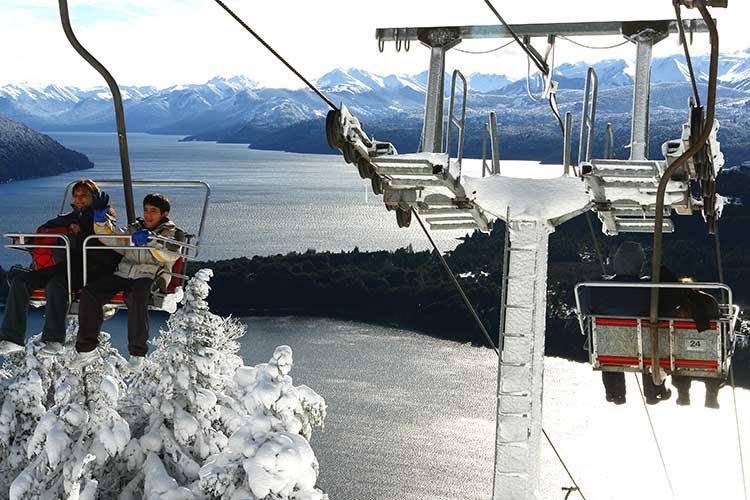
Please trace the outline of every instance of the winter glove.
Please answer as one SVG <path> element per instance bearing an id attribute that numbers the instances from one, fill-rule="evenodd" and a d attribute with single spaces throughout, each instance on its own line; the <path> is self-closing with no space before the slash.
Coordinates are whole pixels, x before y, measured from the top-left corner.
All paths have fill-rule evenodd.
<path id="1" fill-rule="evenodd" d="M 141 247 L 146 246 L 151 239 L 152 235 L 151 231 L 147 230 L 140 230 L 133 233 L 131 237 L 131 240 L 134 245 Z"/>
<path id="2" fill-rule="evenodd" d="M 109 195 L 103 191 L 94 194 L 92 198 L 92 207 L 94 214 L 94 221 L 98 223 L 105 222 L 107 217 L 107 212 L 109 204 Z"/>

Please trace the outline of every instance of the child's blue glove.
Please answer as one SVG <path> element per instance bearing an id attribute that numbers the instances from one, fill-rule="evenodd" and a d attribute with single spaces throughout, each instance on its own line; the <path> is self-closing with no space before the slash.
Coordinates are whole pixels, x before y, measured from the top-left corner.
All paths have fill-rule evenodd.
<path id="1" fill-rule="evenodd" d="M 137 246 L 142 247 L 147 245 L 151 239 L 152 235 L 151 231 L 145 229 L 137 231 L 132 234 L 131 239 L 132 243 Z"/>
<path id="2" fill-rule="evenodd" d="M 100 223 L 106 221 L 107 217 L 107 213 L 109 205 L 109 195 L 104 192 L 105 191 L 101 191 L 93 194 L 92 199 L 92 207 L 94 215 L 94 222 Z"/>

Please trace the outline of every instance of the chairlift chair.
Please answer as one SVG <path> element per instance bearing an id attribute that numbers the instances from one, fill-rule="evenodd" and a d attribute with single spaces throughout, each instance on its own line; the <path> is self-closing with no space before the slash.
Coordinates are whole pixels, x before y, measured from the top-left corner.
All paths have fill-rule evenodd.
<path id="1" fill-rule="evenodd" d="M 661 283 L 657 285 L 647 282 L 632 283 L 612 281 L 579 283 L 575 289 L 576 305 L 581 332 L 586 336 L 591 365 L 596 371 L 631 372 L 642 372 L 651 366 L 651 330 L 649 326 L 649 314 L 650 294 L 652 288 L 710 291 L 721 292 L 722 297 L 718 301 L 718 314 L 711 318 L 708 330 L 699 332 L 693 320 L 665 315 L 659 317 L 659 364 L 666 374 L 725 379 L 728 375 L 736 343 L 736 329 L 739 306 L 733 303 L 732 290 L 727 285 L 719 283 Z"/>
<path id="2" fill-rule="evenodd" d="M 153 310 L 164 310 L 165 300 L 190 278 L 185 273 L 188 261 L 199 256 L 200 250 L 210 198 L 211 189 L 207 183 L 202 181 L 132 181 L 133 187 L 202 189 L 204 193 L 200 218 L 196 234 L 185 233 L 184 241 L 157 236 L 155 240 L 174 246 L 181 255 L 170 271 L 164 270 L 162 273 L 171 277 L 165 290 L 153 289 L 149 308 Z M 71 272 L 71 251 L 69 238 L 63 234 L 17 233 L 5 233 L 4 237 L 11 241 L 3 246 L 7 248 L 30 252 L 36 249 L 65 250 L 68 277 L 68 315 L 77 316 L 80 291 L 72 287 Z M 91 252 L 105 250 L 123 250 L 150 251 L 150 247 L 137 247 L 128 241 L 119 246 L 99 246 L 91 244 L 100 239 L 124 240 L 123 235 L 91 235 L 83 242 L 83 284 L 86 285 L 88 278 L 88 261 Z M 29 304 L 37 308 L 46 305 L 46 293 L 44 288 L 33 290 Z M 113 310 L 126 308 L 124 294 L 120 292 L 115 294 L 105 308 Z M 65 212 L 74 181 L 65 188 L 62 200 L 60 214 Z M 105 180 L 96 182 L 99 187 L 119 187 L 123 185 L 123 181 Z M 39 239 L 55 238 L 55 243 L 40 243 Z"/>

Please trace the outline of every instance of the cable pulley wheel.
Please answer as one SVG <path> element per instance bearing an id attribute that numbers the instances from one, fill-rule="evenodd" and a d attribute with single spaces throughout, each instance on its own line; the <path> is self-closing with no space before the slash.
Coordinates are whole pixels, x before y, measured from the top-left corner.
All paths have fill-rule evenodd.
<path id="1" fill-rule="evenodd" d="M 397 223 L 400 228 L 407 228 L 411 225 L 412 213 L 410 209 L 397 208 L 396 215 Z"/>
<path id="2" fill-rule="evenodd" d="M 343 144 L 342 150 L 344 158 L 347 163 L 356 163 L 359 159 L 359 155 L 356 150 L 351 143 L 347 142 Z"/>
<path id="3" fill-rule="evenodd" d="M 335 138 L 336 127 L 335 110 L 331 110 L 327 113 L 326 120 L 325 129 L 327 142 L 330 148 L 334 149 L 337 148 Z"/>
<path id="4" fill-rule="evenodd" d="M 372 175 L 371 180 L 371 184 L 373 193 L 376 195 L 382 195 L 383 193 L 383 183 L 381 177 L 377 175 Z"/>
<path id="5" fill-rule="evenodd" d="M 357 166 L 359 174 L 362 179 L 370 178 L 372 175 L 372 169 L 369 160 L 366 158 L 360 158 L 357 162 Z"/>

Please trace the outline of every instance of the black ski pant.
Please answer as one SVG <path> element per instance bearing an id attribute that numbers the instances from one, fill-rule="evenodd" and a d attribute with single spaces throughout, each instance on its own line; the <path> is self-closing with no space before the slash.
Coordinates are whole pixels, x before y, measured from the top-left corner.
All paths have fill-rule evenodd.
<path id="1" fill-rule="evenodd" d="M 79 328 L 76 345 L 76 351 L 81 352 L 89 352 L 97 348 L 99 341 L 99 335 L 103 321 L 103 314 L 102 307 L 109 302 L 114 294 L 124 290 L 124 297 L 128 310 L 128 350 L 131 355 L 138 356 L 145 356 L 147 352 L 147 342 L 149 334 L 149 322 L 148 307 L 153 279 L 148 278 L 132 279 L 123 278 L 112 274 L 103 277 L 87 285 L 81 292 L 79 311 Z"/>
<path id="2" fill-rule="evenodd" d="M 626 394 L 625 373 L 621 372 L 606 372 L 602 371 L 602 380 L 605 388 L 607 399 L 615 399 L 624 398 Z M 645 396 L 647 400 L 652 400 L 657 398 L 666 392 L 666 388 L 664 382 L 660 385 L 655 385 L 651 375 L 643 373 L 642 376 L 642 385 Z"/>
<path id="3" fill-rule="evenodd" d="M 46 342 L 65 342 L 65 320 L 69 304 L 68 299 L 67 269 L 65 264 L 59 264 L 34 271 L 20 273 L 12 280 L 7 298 L 5 313 L 0 331 L 0 340 L 5 340 L 24 346 L 26 334 L 28 309 L 32 292 L 39 288 L 45 288 L 46 296 L 45 319 L 42 335 L 42 340 Z"/>

